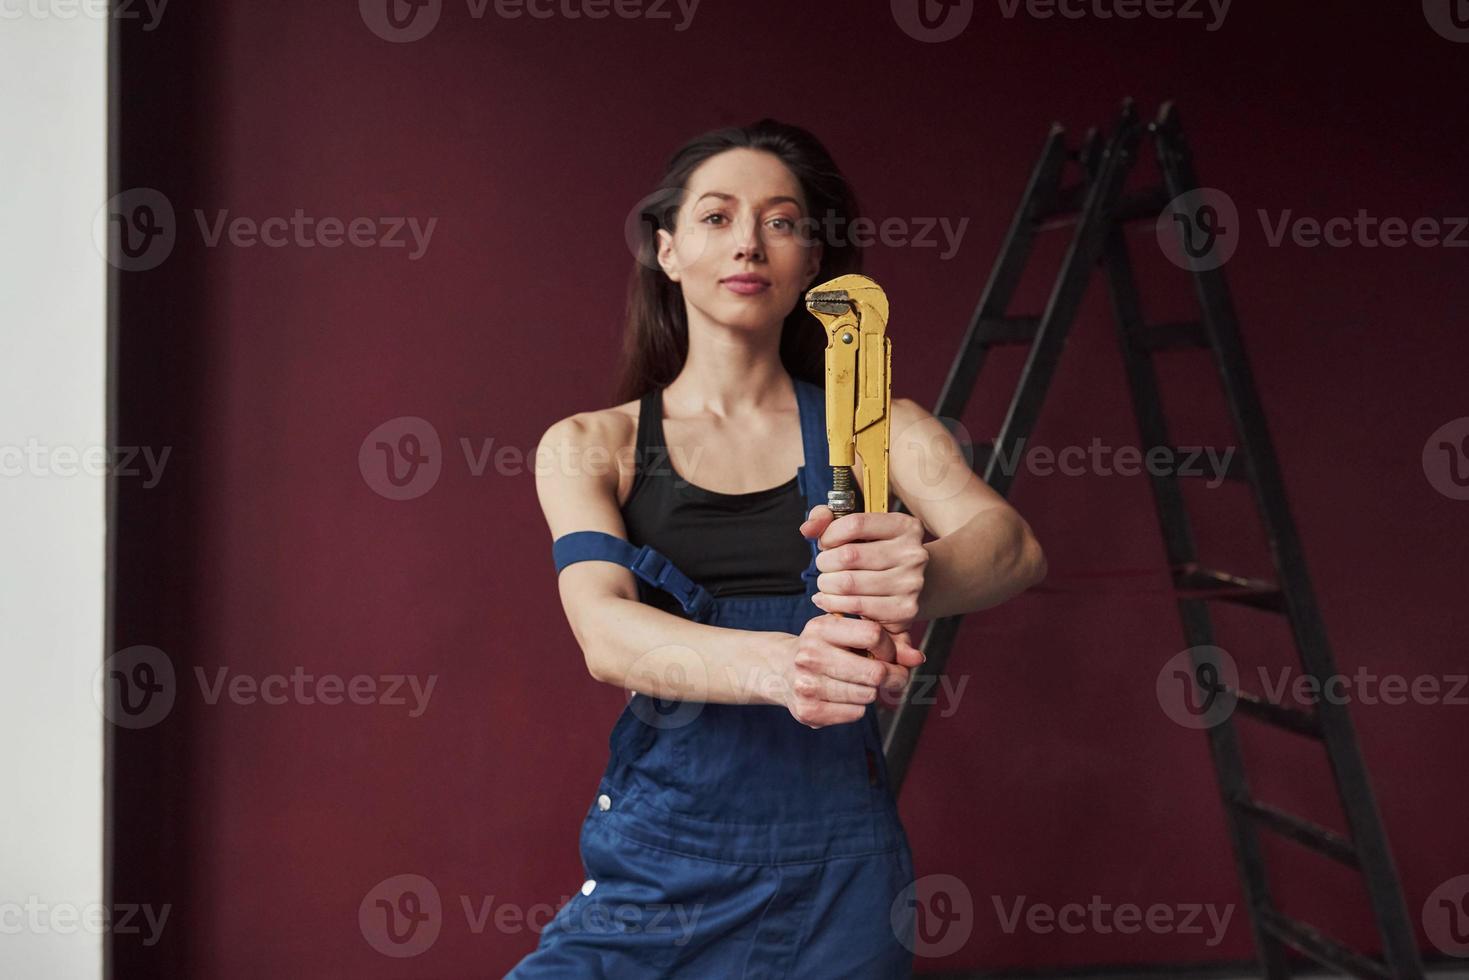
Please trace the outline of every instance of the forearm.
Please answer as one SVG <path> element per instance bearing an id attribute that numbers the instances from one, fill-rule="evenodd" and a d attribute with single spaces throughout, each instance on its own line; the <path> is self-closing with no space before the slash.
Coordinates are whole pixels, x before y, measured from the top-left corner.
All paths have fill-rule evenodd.
<path id="1" fill-rule="evenodd" d="M 629 690 L 667 700 L 736 704 L 784 704 L 784 662 L 792 656 L 794 636 L 788 633 L 725 628 L 697 623 L 635 600 L 612 597 L 593 605 L 573 627 L 593 678 Z"/>
<path id="2" fill-rule="evenodd" d="M 929 553 L 916 619 L 930 620 L 993 607 L 1024 591 L 1045 577 L 1046 563 L 1041 549 L 1024 520 L 1009 508 L 992 508 L 980 512 L 958 530 L 923 544 Z"/>

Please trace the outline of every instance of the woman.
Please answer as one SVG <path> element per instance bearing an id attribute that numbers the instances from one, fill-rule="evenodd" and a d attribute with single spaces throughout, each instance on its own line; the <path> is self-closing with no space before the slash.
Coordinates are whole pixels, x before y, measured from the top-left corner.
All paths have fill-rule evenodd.
<path id="1" fill-rule="evenodd" d="M 634 692 L 610 737 L 611 756 L 582 826 L 580 849 L 588 880 L 543 930 L 538 948 L 513 968 L 510 977 L 908 977 L 912 959 L 911 855 L 890 788 L 878 734 L 876 699 L 900 694 L 922 656 L 908 637 L 912 622 L 993 606 L 1042 578 L 1045 560 L 1024 520 L 970 471 L 948 430 L 910 399 L 893 398 L 892 490 L 914 513 L 831 516 L 822 388 L 825 332 L 800 301 L 809 287 L 860 267 L 860 255 L 844 235 L 820 242 L 811 228 L 848 228 L 856 210 L 853 195 L 822 145 L 800 128 L 766 120 L 697 137 L 674 155 L 648 209 L 631 297 L 620 406 L 564 418 L 546 430 L 539 451 L 561 464 L 538 468 L 538 492 L 550 529 L 562 603 L 593 678 Z"/>

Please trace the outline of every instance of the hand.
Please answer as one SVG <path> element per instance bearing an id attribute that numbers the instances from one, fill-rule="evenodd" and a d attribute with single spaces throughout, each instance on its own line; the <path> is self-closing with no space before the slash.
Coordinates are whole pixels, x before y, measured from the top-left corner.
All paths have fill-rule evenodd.
<path id="1" fill-rule="evenodd" d="M 918 612 L 918 598 L 923 588 L 929 553 L 923 545 L 923 524 L 913 515 L 890 513 L 856 513 L 836 519 L 827 505 L 817 505 L 800 528 L 804 537 L 816 537 L 821 551 L 816 558 L 818 594 L 812 600 L 826 612 L 854 614 L 878 622 L 902 644 L 913 648 L 907 634 Z"/>
<path id="2" fill-rule="evenodd" d="M 883 693 L 899 697 L 908 684 L 910 669 L 921 662 L 922 654 L 910 647 L 907 651 L 898 647 L 892 635 L 874 621 L 830 615 L 817 615 L 807 622 L 799 636 L 788 636 L 781 667 L 783 702 L 795 719 L 813 729 L 860 720 L 865 714 L 866 706 Z"/>

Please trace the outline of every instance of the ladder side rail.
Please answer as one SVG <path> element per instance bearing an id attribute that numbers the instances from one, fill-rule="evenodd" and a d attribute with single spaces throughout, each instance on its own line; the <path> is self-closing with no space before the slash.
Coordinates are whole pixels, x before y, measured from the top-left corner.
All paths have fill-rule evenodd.
<path id="1" fill-rule="evenodd" d="M 1304 559 L 1303 550 L 1286 499 L 1283 481 L 1239 330 L 1237 317 L 1223 273 L 1216 268 L 1195 270 L 1192 276 L 1206 331 L 1245 458 L 1247 471 L 1276 565 L 1295 644 L 1304 671 L 1323 683 L 1337 672 Z M 1371 905 L 1384 948 L 1382 953 L 1397 977 L 1421 978 L 1423 969 L 1406 903 L 1347 706 L 1325 697 L 1315 705 L 1322 736 L 1353 841 L 1358 851 Z M 1199 187 L 1174 106 L 1164 106 L 1154 130 L 1156 147 L 1170 201 Z"/>

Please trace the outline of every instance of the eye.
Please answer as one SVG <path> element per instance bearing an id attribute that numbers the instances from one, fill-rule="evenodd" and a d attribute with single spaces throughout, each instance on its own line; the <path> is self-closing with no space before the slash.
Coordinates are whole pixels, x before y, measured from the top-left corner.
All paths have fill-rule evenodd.
<path id="1" fill-rule="evenodd" d="M 716 218 L 725 219 L 726 217 L 723 212 L 715 211 L 707 214 L 700 219 L 702 223 L 710 223 L 710 218 Z"/>
<path id="2" fill-rule="evenodd" d="M 784 226 L 783 230 L 792 230 L 794 227 L 794 221 L 785 217 L 778 217 L 772 220 L 771 224 L 776 225 L 783 224 Z"/>

